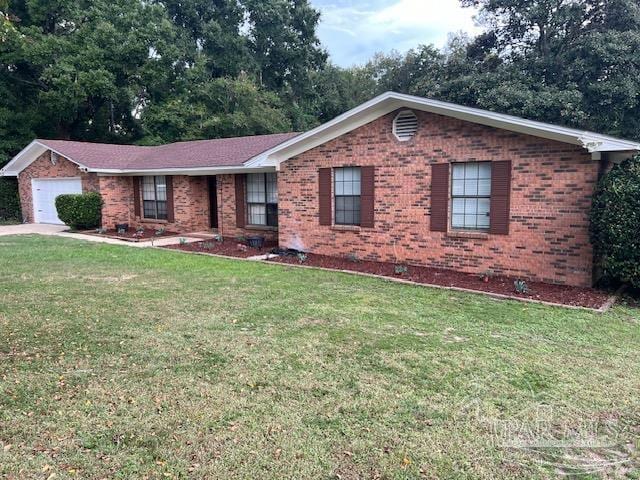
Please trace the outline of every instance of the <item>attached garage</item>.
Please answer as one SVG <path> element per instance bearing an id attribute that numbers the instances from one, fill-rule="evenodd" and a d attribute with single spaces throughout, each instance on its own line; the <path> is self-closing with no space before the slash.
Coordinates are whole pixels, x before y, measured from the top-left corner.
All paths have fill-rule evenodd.
<path id="1" fill-rule="evenodd" d="M 37 223 L 64 224 L 58 217 L 55 205 L 55 200 L 57 196 L 64 194 L 77 194 L 82 193 L 82 182 L 80 177 L 75 177 L 71 178 L 60 178 L 48 179 L 32 178 L 32 188 L 33 208 L 34 222 Z"/>

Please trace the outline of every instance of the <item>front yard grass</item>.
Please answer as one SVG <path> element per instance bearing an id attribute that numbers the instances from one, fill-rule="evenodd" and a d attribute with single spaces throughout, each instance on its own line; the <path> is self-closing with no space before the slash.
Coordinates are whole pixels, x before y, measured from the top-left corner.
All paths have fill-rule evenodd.
<path id="1" fill-rule="evenodd" d="M 604 315 L 391 283 L 343 274 L 183 254 L 164 250 L 131 248 L 40 236 L 1 237 L 0 243 L 0 478 L 343 478 L 546 478 L 611 461 L 605 473 L 588 473 L 590 479 L 606 474 L 638 478 L 638 437 L 640 430 L 640 311 L 619 305 Z M 609 439 L 605 449 L 505 448 L 505 441 L 528 438 L 526 430 L 504 435 L 512 427 L 538 425 L 543 417 L 541 432 L 551 439 L 571 438 L 571 432 L 590 431 L 596 439 Z"/>

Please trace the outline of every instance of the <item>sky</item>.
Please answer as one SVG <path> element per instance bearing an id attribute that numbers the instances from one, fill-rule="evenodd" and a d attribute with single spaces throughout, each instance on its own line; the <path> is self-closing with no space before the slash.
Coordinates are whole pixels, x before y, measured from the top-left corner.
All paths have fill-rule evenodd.
<path id="1" fill-rule="evenodd" d="M 318 34 L 334 63 L 343 67 L 366 63 L 376 52 L 388 52 L 394 49 L 402 53 L 421 44 L 433 44 L 439 47 L 444 46 L 449 32 L 464 31 L 474 35 L 481 30 L 474 23 L 475 10 L 461 7 L 458 0 L 311 0 L 311 4 L 322 13 Z"/>

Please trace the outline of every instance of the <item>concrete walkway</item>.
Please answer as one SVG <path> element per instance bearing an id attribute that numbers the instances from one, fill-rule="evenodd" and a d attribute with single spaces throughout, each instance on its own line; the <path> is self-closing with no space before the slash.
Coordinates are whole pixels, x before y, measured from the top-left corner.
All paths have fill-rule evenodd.
<path id="1" fill-rule="evenodd" d="M 69 228 L 64 225 L 42 224 L 21 224 L 19 225 L 8 225 L 0 226 L 0 236 L 27 234 L 35 234 L 57 236 L 82 240 L 94 242 L 128 246 L 141 248 L 145 247 L 174 245 L 180 243 L 180 239 L 184 238 L 187 243 L 197 242 L 202 240 L 202 238 L 183 236 L 165 237 L 154 239 L 153 243 L 150 241 L 132 242 L 94 235 L 89 235 L 77 233 L 64 232 Z"/>

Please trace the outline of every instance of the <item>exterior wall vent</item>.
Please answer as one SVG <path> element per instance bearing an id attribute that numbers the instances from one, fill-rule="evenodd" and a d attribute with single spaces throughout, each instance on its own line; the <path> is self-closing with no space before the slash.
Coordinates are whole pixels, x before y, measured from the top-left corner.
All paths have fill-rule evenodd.
<path id="1" fill-rule="evenodd" d="M 411 139 L 416 135 L 418 127 L 418 119 L 412 110 L 406 110 L 399 113 L 395 118 L 393 122 L 393 132 L 397 139 L 401 141 L 407 141 Z"/>

